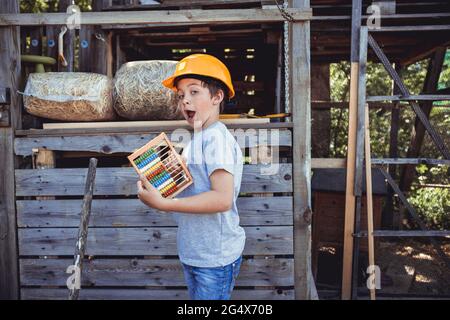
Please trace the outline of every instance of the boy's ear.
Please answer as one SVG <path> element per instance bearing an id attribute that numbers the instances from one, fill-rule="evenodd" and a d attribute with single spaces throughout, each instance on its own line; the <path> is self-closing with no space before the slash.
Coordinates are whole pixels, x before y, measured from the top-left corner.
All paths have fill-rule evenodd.
<path id="1" fill-rule="evenodd" d="M 213 97 L 213 103 L 215 104 L 219 104 L 223 101 L 224 97 L 224 92 L 221 90 L 217 90 L 217 92 Z"/>

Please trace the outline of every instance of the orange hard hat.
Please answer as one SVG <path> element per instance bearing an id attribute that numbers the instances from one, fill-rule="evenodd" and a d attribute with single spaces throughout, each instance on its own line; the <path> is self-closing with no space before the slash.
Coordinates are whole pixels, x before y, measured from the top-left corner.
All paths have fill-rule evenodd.
<path id="1" fill-rule="evenodd" d="M 235 94 L 231 79 L 231 75 L 227 67 L 218 59 L 212 55 L 204 54 L 193 54 L 184 58 L 177 63 L 175 71 L 173 75 L 163 81 L 162 84 L 169 89 L 176 90 L 174 83 L 175 78 L 179 77 L 179 76 L 192 74 L 210 77 L 222 81 L 226 85 L 229 91 L 229 98 L 232 98 Z"/>

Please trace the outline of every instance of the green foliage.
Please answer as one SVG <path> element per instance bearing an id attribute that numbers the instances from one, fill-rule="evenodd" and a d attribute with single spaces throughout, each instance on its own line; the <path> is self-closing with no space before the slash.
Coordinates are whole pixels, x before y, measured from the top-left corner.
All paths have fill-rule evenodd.
<path id="1" fill-rule="evenodd" d="M 441 229 L 450 228 L 450 188 L 443 188 L 429 187 L 429 185 L 450 185 L 450 168 L 446 166 L 438 166 L 420 165 L 416 168 L 417 174 L 411 191 L 408 195 L 408 199 L 413 205 L 417 211 L 430 227 Z M 372 157 L 389 157 L 389 147 L 391 111 L 384 109 L 370 109 L 370 124 Z M 347 147 L 348 109 L 334 108 L 331 111 L 331 136 L 330 157 L 346 157 Z M 349 101 L 350 75 L 350 62 L 343 62 L 330 65 L 331 101 Z M 381 64 L 369 62 L 367 66 L 367 96 L 393 94 L 393 83 Z M 410 107 L 402 107 L 399 112 L 398 157 L 405 157 L 410 143 L 415 121 L 415 114 Z M 429 61 L 424 60 L 411 65 L 402 72 L 401 77 L 412 94 L 420 94 L 423 88 Z M 450 107 L 434 107 L 430 115 L 430 122 L 441 136 L 446 146 L 450 146 Z M 426 134 L 419 157 L 430 158 L 443 158 L 435 146 L 428 134 Z M 443 71 L 441 72 L 438 89 L 450 88 L 450 49 L 446 55 Z M 435 105 L 448 105 L 448 102 L 435 102 Z"/>
<path id="2" fill-rule="evenodd" d="M 450 221 L 449 217 L 450 209 L 450 188 L 419 188 L 411 192 L 409 199 L 410 202 L 418 212 L 429 228 L 434 229 L 450 230 Z"/>
<path id="3" fill-rule="evenodd" d="M 30 13 L 51 12 L 57 12 L 58 8 L 59 0 L 20 0 L 20 9 L 22 13 Z M 82 11 L 92 11 L 92 0 L 75 0 L 75 4 L 79 6 Z"/>

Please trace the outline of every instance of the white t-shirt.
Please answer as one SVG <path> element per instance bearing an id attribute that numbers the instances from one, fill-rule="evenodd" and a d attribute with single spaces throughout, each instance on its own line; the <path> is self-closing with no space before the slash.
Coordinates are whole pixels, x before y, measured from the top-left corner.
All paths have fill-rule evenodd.
<path id="1" fill-rule="evenodd" d="M 194 133 L 193 137 L 184 150 L 183 155 L 186 159 L 186 163 L 193 178 L 193 184 L 183 191 L 178 197 L 187 197 L 211 190 L 210 176 L 216 169 L 223 169 L 232 174 L 234 178 L 234 194 L 232 208 L 225 212 L 192 214 L 188 213 L 173 213 L 178 224 L 177 243 L 180 260 L 185 264 L 198 267 L 215 267 L 228 265 L 241 256 L 245 246 L 245 231 L 239 224 L 239 217 L 236 202 L 239 193 L 243 168 L 243 157 L 239 145 L 223 123 L 217 121 L 202 131 Z"/>

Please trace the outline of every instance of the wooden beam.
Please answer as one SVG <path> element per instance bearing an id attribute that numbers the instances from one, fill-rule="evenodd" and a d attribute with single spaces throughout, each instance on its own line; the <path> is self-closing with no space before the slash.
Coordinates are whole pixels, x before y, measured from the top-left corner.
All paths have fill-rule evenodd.
<path id="1" fill-rule="evenodd" d="M 18 260 L 15 197 L 15 189 L 14 170 L 17 165 L 13 150 L 14 130 L 21 127 L 21 110 L 20 98 L 16 91 L 19 89 L 21 71 L 20 50 L 20 33 L 19 28 L 14 27 L 0 28 L 0 41 L 1 45 L 0 56 L 0 85 L 10 88 L 10 127 L 0 127 L 0 167 L 2 171 L 0 178 L 0 299 L 19 299 L 19 294 Z M 19 12 L 19 0 L 5 0 L 0 2 L 0 13 L 10 13 L 14 14 Z"/>
<path id="2" fill-rule="evenodd" d="M 80 24 L 85 25 L 126 24 L 161 24 L 174 23 L 183 24 L 192 22 L 213 24 L 226 23 L 236 23 L 243 22 L 247 23 L 270 22 L 281 22 L 285 20 L 278 9 L 224 9 L 222 10 L 183 10 L 161 11 L 132 11 L 116 12 L 112 14 L 109 12 L 85 12 L 81 13 Z M 0 14 L 0 26 L 26 26 L 49 25 L 65 25 L 70 15 L 65 13 L 46 13 L 42 14 Z M 312 15 L 312 11 L 308 7 L 303 9 L 287 9 L 288 13 L 293 17 L 294 21 L 302 21 L 309 20 Z"/>
<path id="3" fill-rule="evenodd" d="M 107 57 L 108 51 L 107 35 L 108 31 L 104 31 L 100 26 L 90 26 L 93 30 L 92 45 L 91 43 L 92 49 L 91 64 L 90 66 L 91 72 L 107 75 L 108 71 L 108 65 L 106 57 Z M 93 0 L 92 6 L 94 11 L 100 11 L 102 7 L 102 0 Z"/>
<path id="4" fill-rule="evenodd" d="M 370 102 L 391 101 L 449 101 L 450 99 L 450 95 L 444 95 L 428 94 L 424 94 L 422 95 L 414 95 L 404 96 L 400 95 L 382 96 L 375 96 L 367 97 L 367 101 Z M 444 52 L 445 54 L 445 49 Z"/>
<path id="5" fill-rule="evenodd" d="M 352 20 L 351 43 L 351 67 L 350 90 L 349 120 L 348 135 L 347 163 L 346 180 L 346 196 L 345 209 L 343 261 L 341 299 L 346 300 L 351 299 L 352 259 L 353 255 L 353 237 L 355 213 L 354 179 L 355 175 L 356 145 L 357 114 L 358 100 L 359 58 L 359 50 L 360 38 L 359 33 L 361 21 L 361 0 L 352 0 Z"/>
<path id="6" fill-rule="evenodd" d="M 359 232 L 361 227 L 363 176 L 364 144 L 365 119 L 366 97 L 366 67 L 367 63 L 368 35 L 368 28 L 363 25 L 360 29 L 359 52 L 359 57 L 358 61 L 359 69 L 358 83 L 357 122 L 356 147 L 354 193 L 356 200 L 355 221 L 354 232 Z M 352 277 L 352 299 L 357 299 L 357 288 L 358 274 L 357 272 L 359 264 L 360 242 L 358 238 L 354 238 Z"/>
<path id="7" fill-rule="evenodd" d="M 311 124 L 310 55 L 310 25 L 309 20 L 301 23 L 292 23 L 291 28 L 290 51 L 291 71 L 291 85 L 290 90 L 292 117 L 294 126 L 293 133 L 293 177 L 294 188 L 293 192 L 294 204 L 294 255 L 295 299 L 313 299 L 315 295 L 315 286 L 311 268 L 311 232 L 310 228 L 311 220 L 311 155 Z M 309 8 L 310 0 L 294 0 L 290 2 L 293 7 L 302 9 Z"/>
<path id="8" fill-rule="evenodd" d="M 450 238 L 450 230 L 410 230 L 406 231 L 392 230 L 376 230 L 373 232 L 373 236 L 378 237 L 443 237 Z M 367 231 L 362 231 L 354 237 L 367 237 Z"/>
<path id="9" fill-rule="evenodd" d="M 371 287 L 369 288 L 370 292 L 370 296 L 371 300 L 375 300 L 375 285 L 377 281 L 376 277 L 378 276 L 375 271 L 374 241 L 373 230 L 374 230 L 373 211 L 372 179 L 372 166 L 371 161 L 370 134 L 369 111 L 367 104 L 366 106 L 365 115 L 365 158 L 366 180 L 367 211 L 367 220 L 368 244 L 369 266 L 369 276 L 372 280 Z"/>

